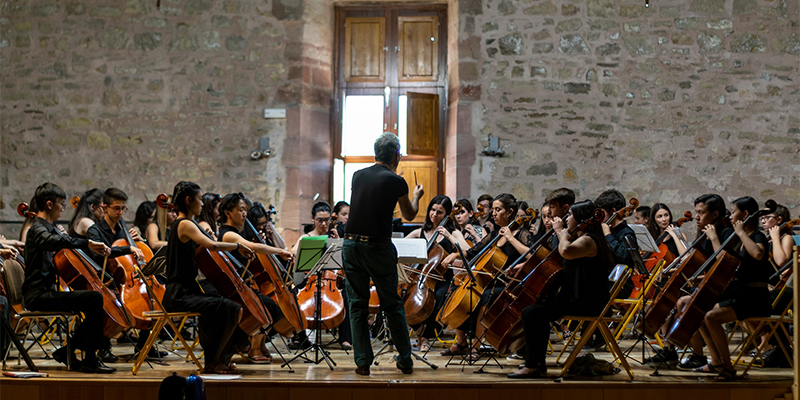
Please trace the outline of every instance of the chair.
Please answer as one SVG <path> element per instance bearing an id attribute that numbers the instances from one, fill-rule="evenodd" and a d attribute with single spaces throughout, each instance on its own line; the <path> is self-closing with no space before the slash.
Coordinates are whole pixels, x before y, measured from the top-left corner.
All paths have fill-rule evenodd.
<path id="1" fill-rule="evenodd" d="M 563 365 L 561 376 L 565 376 L 578 355 L 583 348 L 592 336 L 595 330 L 599 330 L 604 339 L 606 345 L 614 357 L 616 362 L 620 363 L 632 381 L 634 378 L 633 373 L 608 326 L 609 322 L 620 321 L 619 317 L 605 317 L 611 308 L 614 299 L 622 288 L 624 284 L 631 276 L 631 269 L 623 265 L 617 265 L 611 275 L 616 277 L 610 296 L 612 300 L 608 302 L 599 316 L 588 317 L 586 316 L 565 316 L 564 320 L 579 321 L 579 327 L 584 323 L 589 323 L 588 327 L 582 334 L 578 342 Z M 558 362 L 565 350 L 573 340 L 574 334 L 565 344 L 563 349 L 556 362 Z"/>
<path id="2" fill-rule="evenodd" d="M 180 330 L 173 321 L 173 318 L 181 318 L 183 322 L 187 318 L 201 315 L 195 312 L 167 312 L 159 299 L 155 296 L 149 281 L 145 279 L 143 281 L 152 300 L 156 303 L 158 310 L 147 311 L 143 313 L 143 317 L 154 321 L 151 333 L 146 342 L 142 347 L 132 369 L 133 375 L 136 375 L 144 362 L 150 349 L 152 348 L 161 331 L 167 324 L 172 328 L 175 335 L 180 341 L 197 368 L 202 371 L 202 366 L 193 351 L 194 347 L 189 345 L 182 336 Z M 145 276 L 137 265 L 135 267 L 136 271 L 139 276 Z"/>
<path id="3" fill-rule="evenodd" d="M 653 290 L 653 286 L 659 273 L 665 263 L 662 259 L 652 270 L 649 277 L 645 282 L 638 298 L 632 299 L 612 299 L 613 305 L 619 310 L 626 309 L 621 317 L 622 323 L 619 324 L 614 331 L 615 340 L 620 340 L 626 326 L 637 318 L 639 310 L 648 305 L 647 293 Z M 659 339 L 659 344 L 663 346 Z M 634 323 L 634 326 L 638 324 Z"/>

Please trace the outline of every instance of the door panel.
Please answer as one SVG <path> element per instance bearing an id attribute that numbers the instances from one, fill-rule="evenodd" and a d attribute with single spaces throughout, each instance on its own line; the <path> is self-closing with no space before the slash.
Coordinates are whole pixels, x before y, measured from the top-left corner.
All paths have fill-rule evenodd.
<path id="1" fill-rule="evenodd" d="M 424 223 L 427 206 L 431 199 L 438 194 L 438 169 L 436 160 L 424 161 L 401 161 L 397 169 L 397 173 L 402 175 L 409 187 L 409 197 L 413 197 L 413 191 L 416 183 L 423 185 L 424 193 L 419 203 L 419 210 L 416 217 L 413 221 L 406 221 L 404 222 Z M 398 207 L 396 207 L 395 213 L 395 217 L 402 217 Z"/>
<path id="2" fill-rule="evenodd" d="M 407 17 L 398 17 L 398 81 L 402 82 L 425 81 L 438 81 L 439 58 L 438 16 L 419 16 Z"/>
<path id="3" fill-rule="evenodd" d="M 438 110 L 439 102 L 439 98 L 437 94 L 407 92 L 407 97 L 407 150 L 410 155 L 439 156 L 439 115 Z"/>
<path id="4" fill-rule="evenodd" d="M 349 82 L 383 82 L 385 78 L 385 17 L 351 17 L 345 19 L 345 80 Z"/>

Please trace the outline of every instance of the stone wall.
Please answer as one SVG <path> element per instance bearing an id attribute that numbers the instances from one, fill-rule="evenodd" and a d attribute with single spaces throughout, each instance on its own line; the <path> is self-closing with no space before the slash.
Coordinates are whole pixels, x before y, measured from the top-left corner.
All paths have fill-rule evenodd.
<path id="1" fill-rule="evenodd" d="M 797 70 L 800 63 L 800 11 L 797 0 L 705 0 L 667 1 L 651 0 L 649 9 L 642 0 L 488 0 L 478 1 L 460 0 L 459 123 L 467 123 L 477 144 L 469 189 L 459 187 L 460 193 L 473 195 L 509 191 L 523 199 L 539 202 L 550 190 L 563 186 L 575 188 L 580 198 L 593 198 L 606 188 L 616 187 L 628 195 L 635 195 L 646 205 L 659 200 L 683 210 L 698 194 L 713 191 L 729 199 L 749 194 L 761 201 L 771 197 L 793 207 L 800 205 L 800 84 Z M 480 155 L 489 135 L 500 138 L 507 154 L 497 159 Z"/>
<path id="2" fill-rule="evenodd" d="M 296 161 L 305 152 L 286 136 L 314 128 L 301 125 L 301 108 L 319 106 L 327 125 L 330 87 L 330 63 L 317 70 L 308 65 L 320 62 L 304 58 L 307 48 L 303 31 L 303 3 L 299 0 L 242 0 L 12 1 L 3 1 L 0 16 L 0 56 L 2 87 L 0 110 L 0 199 L 6 207 L 0 210 L 0 220 L 18 219 L 13 209 L 19 201 L 28 201 L 37 185 L 45 181 L 57 182 L 72 196 L 92 187 L 118 186 L 129 194 L 132 208 L 162 192 L 170 192 L 178 180 L 195 180 L 206 190 L 222 193 L 241 191 L 281 208 L 285 199 L 298 200 L 297 185 L 287 185 L 287 163 L 296 171 L 312 168 Z M 249 155 L 263 137 L 269 137 L 274 156 L 251 162 Z M 287 108 L 287 119 L 263 119 L 263 108 Z M 329 143 L 328 125 L 312 133 Z M 325 178 L 314 182 L 325 187 L 330 172 L 324 171 Z M 283 222 L 290 226 L 300 226 L 297 219 Z M 0 233 L 14 228 L 2 224 Z M 328 93 L 317 93 L 317 87 L 327 88 Z"/>

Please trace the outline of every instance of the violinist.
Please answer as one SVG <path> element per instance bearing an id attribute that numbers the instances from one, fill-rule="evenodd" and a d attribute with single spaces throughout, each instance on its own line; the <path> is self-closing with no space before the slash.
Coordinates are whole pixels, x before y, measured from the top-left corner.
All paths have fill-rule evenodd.
<path id="1" fill-rule="evenodd" d="M 345 226 L 349 217 L 350 210 L 350 206 L 347 202 L 343 201 L 339 201 L 334 205 L 332 217 L 333 217 L 333 224 L 332 229 L 336 229 L 338 237 L 343 237 L 345 230 Z"/>
<path id="2" fill-rule="evenodd" d="M 141 250 L 134 246 L 126 246 L 112 247 L 114 241 L 127 238 L 120 222 L 127 209 L 128 196 L 121 190 L 116 188 L 108 188 L 103 194 L 102 200 L 104 211 L 102 217 L 89 227 L 85 234 L 89 239 L 103 243 L 111 249 L 108 259 L 113 259 L 126 254 L 133 254 L 138 260 L 144 260 L 144 256 Z M 89 198 L 82 208 L 80 202 L 75 217 L 77 225 L 75 235 L 82 236 L 81 230 L 85 223 L 86 218 L 79 218 L 78 214 L 82 215 L 86 214 L 99 190 L 92 190 L 84 194 L 89 194 Z M 111 353 L 110 342 L 106 337 L 107 345 L 98 351 L 98 355 L 106 362 L 116 362 L 118 358 Z M 144 345 L 150 331 L 140 331 L 139 340 L 136 349 Z M 104 257 L 93 254 L 89 254 L 98 266 L 102 266 L 105 261 Z M 141 240 L 132 228 L 129 232 L 134 240 Z M 159 357 L 158 351 L 153 349 L 149 355 L 151 357 Z M 113 274 L 118 284 L 122 283 L 117 274 Z M 161 355 L 166 357 L 166 352 Z"/>
<path id="3" fill-rule="evenodd" d="M 662 203 L 657 203 L 652 206 L 646 226 L 652 237 L 657 239 L 665 232 L 669 233 L 663 240 L 671 254 L 676 257 L 686 252 L 686 248 L 683 242 L 687 239 L 680 229 L 673 225 L 673 216 L 668 206 Z M 638 207 L 637 212 L 641 207 Z"/>
<path id="4" fill-rule="evenodd" d="M 177 219 L 177 215 L 175 211 L 171 209 L 157 208 L 155 212 L 155 218 L 146 227 L 144 237 L 147 243 L 153 251 L 155 251 L 167 245 L 167 239 L 169 235 L 169 228 L 173 222 Z"/>
<path id="5" fill-rule="evenodd" d="M 34 197 L 38 211 L 28 233 L 25 251 L 26 266 L 24 282 L 22 286 L 24 308 L 33 311 L 70 311 L 83 313 L 84 318 L 70 339 L 71 347 L 85 351 L 83 361 L 78 361 L 74 354 L 68 354 L 66 347 L 61 347 L 53 353 L 53 359 L 66 365 L 69 356 L 72 369 L 90 373 L 113 373 L 115 369 L 107 366 L 97 357 L 96 352 L 103 338 L 103 297 L 101 293 L 93 291 L 57 291 L 56 287 L 58 280 L 53 259 L 55 253 L 62 249 L 86 248 L 101 255 L 110 254 L 110 249 L 101 242 L 62 235 L 52 223 L 61 217 L 66 199 L 66 193 L 58 186 L 49 182 L 39 186 Z"/>
<path id="6" fill-rule="evenodd" d="M 427 241 L 431 240 L 435 232 L 439 233 L 436 239 L 438 244 L 449 254 L 458 254 L 453 243 L 457 243 L 464 249 L 469 247 L 460 231 L 456 230 L 454 222 L 450 220 L 443 226 L 439 226 L 445 217 L 451 213 L 453 206 L 449 197 L 442 195 L 436 195 L 429 203 L 424 223 L 422 227 L 411 232 L 406 238 L 423 238 Z M 448 269 L 446 274 L 437 282 L 434 290 L 435 298 L 435 304 L 433 312 L 422 324 L 410 326 L 418 333 L 419 341 L 419 351 L 424 352 L 430 351 L 430 340 L 436 338 L 441 326 L 436 320 L 439 310 L 445 302 L 447 293 L 453 279 L 452 269 Z"/>
<path id="7" fill-rule="evenodd" d="M 531 240 L 534 244 L 540 238 L 548 231 L 552 228 L 552 218 L 549 214 L 549 205 L 545 202 L 541 207 L 541 217 L 537 223 Z"/>
<path id="8" fill-rule="evenodd" d="M 768 317 L 771 310 L 768 281 L 772 271 L 767 251 L 769 245 L 767 237 L 757 229 L 758 220 L 752 219 L 745 224 L 745 219 L 759 210 L 758 203 L 752 197 L 746 196 L 733 200 L 731 218 L 734 231 L 741 243 L 734 251 L 738 252 L 741 263 L 737 269 L 734 278 L 712 310 L 707 312 L 700 332 L 709 348 L 710 362 L 705 366 L 698 368 L 695 372 L 715 372 L 719 374 L 715 380 L 725 382 L 736 380 L 736 374 L 730 359 L 727 337 L 723 327 L 726 323 L 753 317 Z M 713 232 L 708 235 L 713 240 Z"/>
<path id="9" fill-rule="evenodd" d="M 638 243 L 636 239 L 635 233 L 625 220 L 617 214 L 608 224 L 604 223 L 601 226 L 604 235 L 610 248 L 616 264 L 624 264 L 631 268 L 635 268 L 633 257 L 627 249 L 625 238 L 629 238 L 634 245 L 638 248 Z M 604 211 L 606 222 L 620 210 L 626 207 L 626 201 L 624 196 L 616 189 L 610 189 L 605 191 L 595 200 L 595 204 Z M 629 297 L 634 287 L 633 281 L 628 280 L 618 294 L 618 298 L 625 299 Z M 597 336 L 595 344 L 601 344 L 603 339 Z"/>
<path id="10" fill-rule="evenodd" d="M 203 292 L 197 281 L 198 268 L 195 262 L 195 250 L 200 247 L 215 251 L 238 251 L 246 257 L 252 257 L 253 251 L 247 246 L 236 243 L 226 243 L 214 241 L 207 236 L 193 219 L 200 214 L 203 207 L 200 188 L 196 183 L 181 181 L 174 187 L 173 202 L 179 217 L 171 226 L 166 260 L 167 268 L 167 282 L 163 305 L 169 311 L 188 311 L 200 313 L 199 328 L 199 339 L 205 354 L 205 373 L 224 374 L 234 374 L 238 372 L 231 362 L 231 356 L 238 350 L 249 351 L 249 341 L 247 336 L 237 325 L 242 316 L 242 307 L 234 301 Z"/>
<path id="11" fill-rule="evenodd" d="M 201 213 L 197 217 L 198 224 L 203 230 L 211 235 L 216 241 L 218 229 L 218 222 L 220 214 L 219 209 L 219 205 L 222 197 L 218 194 L 209 192 L 202 195 L 203 207 Z"/>
<path id="12" fill-rule="evenodd" d="M 725 240 L 733 233 L 733 229 L 727 226 L 723 227 L 720 232 L 716 231 L 715 224 L 724 222 L 727 212 L 724 200 L 718 194 L 704 194 L 694 200 L 695 210 L 695 218 L 697 229 L 697 236 L 707 235 L 697 246 L 697 249 L 708 257 L 721 247 L 721 242 Z M 691 370 L 702 367 L 707 364 L 707 359 L 704 355 L 703 348 L 703 338 L 699 335 L 694 335 L 690 342 L 693 353 L 681 361 L 678 367 L 682 369 Z M 647 359 L 645 363 L 677 363 L 679 359 L 676 349 L 670 344 L 664 349 L 658 351 L 656 355 Z M 691 297 L 687 295 L 680 298 L 677 302 L 675 308 L 681 311 Z M 665 333 L 673 321 L 669 317 L 660 330 Z"/>
<path id="13" fill-rule="evenodd" d="M 484 237 L 482 241 L 465 252 L 466 259 L 472 259 L 479 254 L 497 235 L 502 236 L 494 245 L 507 256 L 506 264 L 502 266 L 503 271 L 529 249 L 526 245 L 529 231 L 522 229 L 511 230 L 508 226 L 513 222 L 517 214 L 518 208 L 516 199 L 512 194 L 504 193 L 497 196 L 492 203 L 492 213 L 493 219 L 501 228 L 494 230 Z M 486 305 L 490 303 L 503 289 L 505 285 L 501 280 L 497 279 L 493 284 L 485 289 L 477 306 L 478 313 L 474 313 L 477 317 L 471 317 L 461 326 L 456 328 L 456 344 L 440 353 L 446 356 L 463 354 L 467 351 L 471 351 L 469 358 L 478 359 L 477 348 L 480 344 L 477 340 L 474 344 L 466 344 L 466 331 L 471 330 L 476 332 L 475 336 L 479 338 L 483 335 L 484 328 L 482 324 L 476 324 L 481 318 Z M 441 262 L 445 265 L 450 265 L 460 254 L 454 253 L 449 255 Z"/>
<path id="14" fill-rule="evenodd" d="M 140 204 L 136 211 L 134 222 L 134 226 L 132 228 L 142 240 L 146 244 L 150 245 L 145 235 L 148 226 L 155 221 L 157 206 L 154 201 L 145 201 Z"/>
<path id="15" fill-rule="evenodd" d="M 218 208 L 220 213 L 219 222 L 222 224 L 219 229 L 219 238 L 222 242 L 239 244 L 249 246 L 255 253 L 266 254 L 276 254 L 285 259 L 290 259 L 293 255 L 286 250 L 247 241 L 240 235 L 244 227 L 247 214 L 247 209 L 243 194 L 239 193 L 225 195 L 220 202 Z M 266 336 L 262 335 L 252 336 L 248 359 L 253 363 L 262 363 L 267 364 L 271 362 L 271 356 L 266 347 Z M 274 321 L 279 320 L 282 316 L 281 310 L 272 298 L 259 293 L 259 297 Z M 236 251 L 230 254 L 237 259 L 242 266 L 247 265 L 249 260 Z M 237 271 L 240 275 L 245 271 Z"/>
<path id="16" fill-rule="evenodd" d="M 457 228 L 462 234 L 466 240 L 472 243 L 477 243 L 482 239 L 484 232 L 483 228 L 474 217 L 475 213 L 471 203 L 467 198 L 462 198 L 456 201 L 462 205 L 461 211 L 455 216 L 455 221 L 457 225 Z"/>
<path id="17" fill-rule="evenodd" d="M 648 206 L 639 206 L 634 212 L 634 224 L 638 224 L 648 226 L 650 219 L 652 208 Z"/>
<path id="18" fill-rule="evenodd" d="M 612 254 L 603 237 L 602 228 L 596 224 L 577 229 L 582 221 L 590 219 L 597 207 L 590 199 L 572 205 L 571 214 L 565 222 L 558 217 L 553 218 L 553 228 L 559 239 L 558 251 L 563 259 L 563 284 L 554 298 L 523 308 L 522 319 L 526 341 L 527 356 L 524 365 L 517 371 L 507 375 L 513 379 L 544 378 L 548 369 L 545 362 L 550 332 L 550 323 L 566 315 L 598 316 L 609 301 L 609 293 L 606 286 L 596 284 L 606 281 L 608 272 L 614 265 Z"/>
<path id="19" fill-rule="evenodd" d="M 322 236 L 329 236 L 332 238 L 339 238 L 337 231 L 330 229 L 331 223 L 331 210 L 330 206 L 327 202 L 321 201 L 315 204 L 312 208 L 312 216 L 314 224 L 314 228 L 309 232 L 301 236 L 295 245 L 292 249 L 292 253 L 296 256 L 300 241 L 303 237 Z M 343 350 L 348 350 L 352 349 L 352 335 L 349 320 L 349 314 L 345 310 L 346 315 L 345 320 L 338 328 L 339 329 L 337 341 Z M 344 301 L 347 305 L 348 299 L 346 291 L 342 291 Z"/>
<path id="20" fill-rule="evenodd" d="M 557 217 L 565 220 L 570 208 L 575 202 L 575 193 L 571 189 L 565 188 L 559 188 L 550 193 L 546 198 L 545 202 L 548 206 L 548 212 L 547 214 L 551 220 Z M 558 246 L 558 235 L 553 235 L 548 244 L 551 249 L 555 250 Z"/>

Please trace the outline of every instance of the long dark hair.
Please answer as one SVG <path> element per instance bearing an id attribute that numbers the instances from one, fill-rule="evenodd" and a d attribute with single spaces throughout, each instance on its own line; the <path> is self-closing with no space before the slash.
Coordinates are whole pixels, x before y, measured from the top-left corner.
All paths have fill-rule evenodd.
<path id="1" fill-rule="evenodd" d="M 509 222 L 515 220 L 518 209 L 519 211 L 517 200 L 512 194 L 507 193 L 503 193 L 498 195 L 494 199 L 494 201 L 499 201 L 506 210 L 509 216 Z M 490 209 L 490 214 L 492 214 Z"/>
<path id="2" fill-rule="evenodd" d="M 173 203 L 178 211 L 187 214 L 188 212 L 188 207 L 185 201 L 194 197 L 201 193 L 201 189 L 199 185 L 193 182 L 187 181 L 180 181 L 174 188 L 172 199 Z"/>
<path id="3" fill-rule="evenodd" d="M 197 218 L 198 222 L 202 221 L 208 223 L 215 232 L 218 227 L 218 222 L 214 215 L 214 209 L 220 204 L 221 198 L 220 194 L 214 193 L 209 192 L 202 195 L 201 199 L 203 203 L 203 206 L 200 214 Z"/>
<path id="4" fill-rule="evenodd" d="M 652 206 L 647 226 L 648 230 L 653 238 L 658 239 L 661 233 L 660 228 L 657 223 L 655 218 L 658 211 L 662 210 L 662 209 L 667 211 L 669 215 L 670 225 L 673 221 L 673 215 L 671 211 L 667 205 L 663 203 L 657 203 Z"/>
<path id="5" fill-rule="evenodd" d="M 80 199 L 74 214 L 70 222 L 68 232 L 71 236 L 76 234 L 75 227 L 76 223 L 83 218 L 88 218 L 97 223 L 98 221 L 95 216 L 91 206 L 98 206 L 103 203 L 104 193 L 101 189 L 93 188 L 83 193 Z"/>
<path id="6" fill-rule="evenodd" d="M 778 204 L 773 214 L 774 214 L 776 218 L 781 218 L 781 224 L 785 223 L 791 220 L 790 212 L 789 212 L 788 208 L 782 205 Z M 780 234 L 792 234 L 792 228 L 787 228 L 785 225 L 781 230 Z"/>
<path id="7" fill-rule="evenodd" d="M 134 226 L 138 228 L 142 236 L 144 237 L 148 224 L 148 220 L 152 216 L 153 212 L 158 207 L 154 201 L 146 201 L 141 203 L 137 209 L 134 221 Z M 155 217 L 154 220 L 155 223 Z"/>
<path id="8" fill-rule="evenodd" d="M 748 217 L 754 215 L 759 209 L 757 201 L 753 198 L 749 196 L 743 196 L 733 201 L 732 204 L 738 208 L 741 211 L 747 212 Z M 752 217 L 747 224 L 747 225 L 754 229 L 758 224 L 758 220 Z"/>
<path id="9" fill-rule="evenodd" d="M 425 231 L 430 230 L 434 228 L 432 220 L 430 218 L 430 212 L 433 206 L 438 204 L 442 206 L 445 210 L 445 214 L 448 215 L 452 212 L 453 207 L 452 202 L 449 197 L 442 195 L 436 195 L 429 203 L 425 216 L 425 221 L 422 228 L 424 232 Z M 451 233 L 455 227 L 452 220 L 448 220 L 444 227 Z"/>
<path id="10" fill-rule="evenodd" d="M 583 232 L 587 235 L 590 236 L 595 243 L 597 248 L 597 257 L 607 261 L 609 270 L 614 267 L 614 262 L 611 251 L 603 234 L 601 224 L 592 224 Z M 570 208 L 571 216 L 579 223 L 587 219 L 591 218 L 595 211 L 598 207 L 589 199 L 573 204 Z"/>
<path id="11" fill-rule="evenodd" d="M 240 201 L 243 201 L 247 198 L 241 193 L 233 193 L 227 195 L 222 198 L 219 204 L 219 223 L 223 224 L 227 222 L 228 218 L 226 214 L 227 211 L 234 211 L 238 206 Z"/>
<path id="12" fill-rule="evenodd" d="M 474 214 L 475 210 L 471 202 L 466 198 L 461 198 L 457 200 L 457 203 L 460 203 L 465 211 L 468 213 L 473 212 Z M 473 225 L 477 224 L 477 220 L 473 215 L 467 223 L 469 224 L 473 224 Z"/>
<path id="13" fill-rule="evenodd" d="M 544 209 L 545 207 L 549 207 L 549 203 L 545 202 L 541 206 L 536 227 L 536 236 L 539 237 L 539 236 L 544 234 L 546 228 L 544 224 Z"/>

